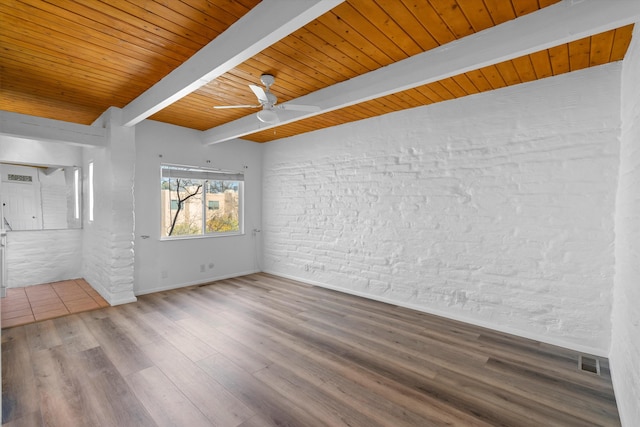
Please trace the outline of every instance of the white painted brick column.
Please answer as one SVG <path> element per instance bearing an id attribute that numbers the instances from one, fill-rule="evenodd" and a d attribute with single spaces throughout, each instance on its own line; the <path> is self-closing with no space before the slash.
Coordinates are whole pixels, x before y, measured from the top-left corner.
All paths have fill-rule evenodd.
<path id="1" fill-rule="evenodd" d="M 94 161 L 95 197 L 94 221 L 85 227 L 85 238 L 84 277 L 113 305 L 135 301 L 134 288 L 134 211 L 133 185 L 135 173 L 135 128 L 121 126 L 121 110 L 111 107 L 102 118 L 108 130 L 108 148 L 87 150 L 86 161 Z"/>

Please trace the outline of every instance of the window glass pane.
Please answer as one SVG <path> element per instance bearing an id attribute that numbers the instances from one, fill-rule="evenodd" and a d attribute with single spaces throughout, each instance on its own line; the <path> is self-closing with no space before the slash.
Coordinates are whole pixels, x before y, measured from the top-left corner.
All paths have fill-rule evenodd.
<path id="1" fill-rule="evenodd" d="M 94 221 L 94 163 L 90 161 L 89 166 L 89 221 Z"/>
<path id="2" fill-rule="evenodd" d="M 163 178 L 161 198 L 163 207 L 162 212 L 162 237 L 178 236 L 202 234 L 202 189 L 204 184 L 202 180 L 179 178 Z"/>
<path id="3" fill-rule="evenodd" d="M 79 169 L 76 168 L 74 171 L 74 208 L 75 206 L 74 213 L 74 217 L 77 221 L 80 217 L 80 192 L 79 173 Z"/>
<path id="4" fill-rule="evenodd" d="M 207 181 L 207 192 L 206 196 L 209 209 L 207 209 L 206 230 L 207 233 L 225 232 L 234 232 L 240 230 L 239 221 L 239 182 L 235 181 L 229 181 L 217 180 L 217 181 Z"/>

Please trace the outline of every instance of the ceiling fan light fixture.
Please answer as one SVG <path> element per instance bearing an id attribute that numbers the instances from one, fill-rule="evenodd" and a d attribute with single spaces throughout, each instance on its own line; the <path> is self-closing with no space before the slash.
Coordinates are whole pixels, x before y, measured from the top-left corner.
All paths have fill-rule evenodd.
<path id="1" fill-rule="evenodd" d="M 262 122 L 270 124 L 276 123 L 278 121 L 278 117 L 276 113 L 272 110 L 268 109 L 263 109 L 257 113 L 257 118 Z"/>
<path id="2" fill-rule="evenodd" d="M 288 103 L 276 106 L 278 99 L 269 89 L 275 80 L 274 76 L 269 74 L 263 74 L 260 79 L 265 88 L 249 83 L 249 87 L 259 101 L 259 105 L 229 105 L 213 106 L 217 109 L 242 108 L 263 108 L 255 114 L 259 121 L 270 125 L 280 123 L 280 119 L 276 113 L 275 109 L 311 112 L 316 112 L 320 111 L 320 107 L 307 105 L 292 104 Z"/>

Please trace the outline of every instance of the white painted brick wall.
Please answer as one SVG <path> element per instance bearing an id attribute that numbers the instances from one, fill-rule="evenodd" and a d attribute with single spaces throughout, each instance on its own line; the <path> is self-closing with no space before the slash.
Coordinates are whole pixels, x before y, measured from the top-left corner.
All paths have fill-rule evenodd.
<path id="1" fill-rule="evenodd" d="M 82 255 L 82 230 L 76 229 L 72 230 L 45 230 L 8 232 L 7 239 L 6 261 L 7 265 L 7 288 L 14 288 L 77 278 L 81 277 Z"/>
<path id="2" fill-rule="evenodd" d="M 620 64 L 614 64 L 352 124 L 266 144 L 264 153 L 263 192 L 264 270 L 375 298 L 600 354 L 607 354 L 609 346 L 612 284 L 614 267 L 614 203 L 618 169 L 620 105 Z"/>
<path id="3" fill-rule="evenodd" d="M 108 132 L 109 146 L 106 148 L 90 149 L 85 150 L 85 164 L 86 170 L 89 161 L 94 161 L 94 185 L 95 195 L 94 222 L 85 221 L 84 245 L 85 251 L 83 269 L 83 277 L 112 305 L 135 301 L 134 289 L 134 209 L 133 186 L 135 171 L 135 129 L 119 127 L 121 110 L 111 107 L 104 116 Z M 88 211 L 85 215 L 88 220 Z"/>
<path id="4" fill-rule="evenodd" d="M 622 75 L 622 125 L 620 173 L 616 212 L 616 271 L 614 291 L 613 329 L 612 336 L 611 355 L 613 380 L 620 414 L 624 426 L 637 426 L 640 422 L 640 345 L 640 163 L 640 78 L 640 31 L 636 25 L 632 43 L 624 61 Z"/>

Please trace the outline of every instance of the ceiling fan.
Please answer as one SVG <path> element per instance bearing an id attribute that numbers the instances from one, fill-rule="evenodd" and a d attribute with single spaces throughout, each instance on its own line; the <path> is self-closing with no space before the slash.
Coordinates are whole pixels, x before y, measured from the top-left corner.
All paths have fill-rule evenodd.
<path id="1" fill-rule="evenodd" d="M 214 106 L 213 108 L 218 109 L 241 108 L 263 108 L 256 115 L 261 122 L 272 124 L 279 122 L 279 118 L 275 110 L 289 110 L 313 112 L 321 110 L 316 106 L 292 104 L 288 103 L 277 105 L 277 98 L 270 90 L 271 85 L 275 82 L 275 76 L 268 74 L 262 74 L 260 79 L 265 88 L 251 84 L 249 86 L 258 99 L 259 104 L 255 105 L 240 105 Z"/>

